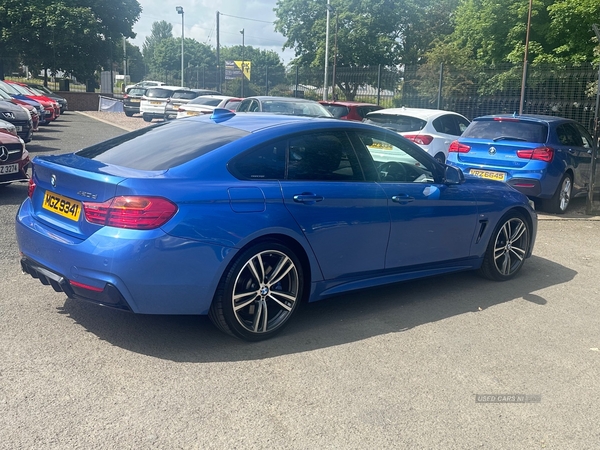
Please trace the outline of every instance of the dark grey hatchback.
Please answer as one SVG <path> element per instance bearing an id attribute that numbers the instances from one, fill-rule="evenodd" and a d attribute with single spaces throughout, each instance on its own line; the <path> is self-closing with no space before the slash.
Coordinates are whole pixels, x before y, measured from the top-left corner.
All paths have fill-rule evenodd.
<path id="1" fill-rule="evenodd" d="M 123 106 L 126 116 L 130 117 L 135 114 L 140 112 L 140 107 L 141 97 L 146 93 L 146 88 L 142 87 L 134 87 L 127 88 L 127 90 L 123 97 Z"/>

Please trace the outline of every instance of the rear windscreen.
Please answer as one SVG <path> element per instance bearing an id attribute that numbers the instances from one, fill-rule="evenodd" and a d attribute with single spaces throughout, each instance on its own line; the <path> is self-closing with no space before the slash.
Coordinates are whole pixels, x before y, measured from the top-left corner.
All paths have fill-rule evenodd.
<path id="1" fill-rule="evenodd" d="M 513 120 L 477 120 L 472 122 L 468 128 L 463 132 L 462 137 L 481 139 L 500 140 L 513 140 L 530 142 L 535 143 L 543 143 L 547 141 L 548 129 L 547 125 L 543 123 Z"/>
<path id="2" fill-rule="evenodd" d="M 130 88 L 127 92 L 128 95 L 133 96 L 143 96 L 146 91 L 146 89 L 144 88 Z"/>
<path id="3" fill-rule="evenodd" d="M 349 111 L 349 110 L 346 106 L 334 105 L 322 105 L 336 118 L 340 118 L 348 115 Z"/>
<path id="4" fill-rule="evenodd" d="M 166 170 L 185 163 L 222 146 L 245 136 L 248 132 L 210 122 L 204 122 L 176 120 L 155 125 L 137 130 L 80 150 L 77 155 L 107 164 L 120 166 L 140 170 Z"/>
<path id="5" fill-rule="evenodd" d="M 151 88 L 146 91 L 146 97 L 155 98 L 170 98 L 174 91 L 173 90 L 157 88 Z"/>
<path id="6" fill-rule="evenodd" d="M 426 121 L 415 117 L 400 115 L 371 113 L 364 119 L 364 122 L 381 126 L 392 130 L 398 132 L 420 131 L 427 123 Z"/>
<path id="7" fill-rule="evenodd" d="M 218 98 L 202 97 L 197 97 L 197 98 L 190 102 L 190 104 L 201 105 L 216 106 L 220 105 L 219 104 L 222 100 Z"/>
<path id="8" fill-rule="evenodd" d="M 185 99 L 190 100 L 196 98 L 198 94 L 192 91 L 175 91 L 172 96 L 171 98 L 176 99 Z"/>

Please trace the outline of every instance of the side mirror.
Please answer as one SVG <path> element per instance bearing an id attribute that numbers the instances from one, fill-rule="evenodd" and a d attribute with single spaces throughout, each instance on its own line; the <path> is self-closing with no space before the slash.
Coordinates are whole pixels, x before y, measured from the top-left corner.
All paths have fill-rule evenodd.
<path id="1" fill-rule="evenodd" d="M 454 185 L 461 184 L 465 181 L 464 175 L 461 169 L 452 166 L 446 165 L 445 168 L 445 176 L 444 180 L 445 184 L 450 185 Z"/>

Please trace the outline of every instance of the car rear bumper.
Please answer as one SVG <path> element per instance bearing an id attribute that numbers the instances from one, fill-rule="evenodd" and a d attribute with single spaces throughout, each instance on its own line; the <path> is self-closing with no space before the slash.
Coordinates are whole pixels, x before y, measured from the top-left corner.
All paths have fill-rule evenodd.
<path id="1" fill-rule="evenodd" d="M 227 248 L 170 236 L 159 229 L 143 231 L 118 229 L 105 226 L 86 239 L 76 238 L 38 220 L 32 214 L 31 200 L 27 197 L 17 213 L 15 230 L 24 272 L 72 298 L 83 299 L 99 304 L 143 314 L 207 314 L 221 274 L 223 259 L 229 253 Z"/>
<path id="2" fill-rule="evenodd" d="M 42 284 L 52 286 L 56 292 L 63 292 L 70 298 L 89 301 L 105 306 L 130 311 L 131 309 L 117 288 L 112 283 L 106 283 L 102 291 L 86 288 L 80 284 L 73 284 L 64 276 L 55 272 L 48 268 L 27 257 L 21 258 L 21 266 L 23 273 L 29 274 L 34 278 L 39 280 Z"/>
<path id="3" fill-rule="evenodd" d="M 542 193 L 542 188 L 540 180 L 527 178 L 519 178 L 515 177 L 507 181 L 507 185 L 508 184 L 522 193 L 530 197 L 539 197 Z"/>
<path id="4" fill-rule="evenodd" d="M 536 198 L 550 198 L 555 192 L 560 177 L 552 176 L 548 176 L 548 169 L 540 166 L 539 164 L 534 167 L 528 166 L 517 169 L 509 169 L 491 166 L 484 166 L 462 163 L 455 160 L 455 154 L 449 153 L 448 164 L 460 168 L 466 176 L 469 174 L 471 169 L 503 173 L 505 176 L 504 182 L 529 197 Z"/>

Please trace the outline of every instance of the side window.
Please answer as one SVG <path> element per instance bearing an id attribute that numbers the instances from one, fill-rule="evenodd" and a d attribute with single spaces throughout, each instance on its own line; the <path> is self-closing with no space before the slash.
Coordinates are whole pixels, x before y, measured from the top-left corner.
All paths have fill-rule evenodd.
<path id="1" fill-rule="evenodd" d="M 559 141 L 562 145 L 571 146 L 583 146 L 583 143 L 576 128 L 570 123 L 566 123 L 558 126 L 557 129 L 557 133 Z"/>
<path id="2" fill-rule="evenodd" d="M 592 142 L 593 142 L 591 137 L 585 128 L 579 124 L 576 124 L 576 127 L 581 137 L 583 145 L 581 145 L 585 148 L 592 148 Z"/>
<path id="3" fill-rule="evenodd" d="M 241 102 L 237 109 L 238 112 L 248 112 L 251 102 L 251 100 L 245 100 Z"/>
<path id="4" fill-rule="evenodd" d="M 394 183 L 403 182 L 415 182 L 430 183 L 434 182 L 435 174 L 435 163 L 428 159 L 420 148 L 414 147 L 408 142 L 400 138 L 386 134 L 380 134 L 372 132 L 359 132 L 358 135 L 361 142 L 369 151 L 379 174 L 379 180 L 382 182 L 390 182 Z"/>
<path id="5" fill-rule="evenodd" d="M 285 165 L 286 141 L 282 140 L 250 151 L 243 154 L 232 162 L 231 167 L 232 172 L 236 177 L 244 179 L 261 180 L 271 180 L 284 179 Z"/>
<path id="6" fill-rule="evenodd" d="M 469 125 L 470 124 L 468 120 L 464 119 L 463 117 L 455 116 L 455 118 L 457 121 L 460 134 L 462 135 L 462 133 L 466 130 Z"/>
<path id="7" fill-rule="evenodd" d="M 453 115 L 443 115 L 433 121 L 433 125 L 436 130 L 441 133 L 451 135 L 458 136 L 462 133 L 459 133 L 458 125 Z"/>
<path id="8" fill-rule="evenodd" d="M 289 150 L 287 176 L 287 180 L 343 181 L 363 181 L 364 177 L 360 165 L 352 147 L 345 133 L 323 133 L 299 136 L 289 140 Z"/>

